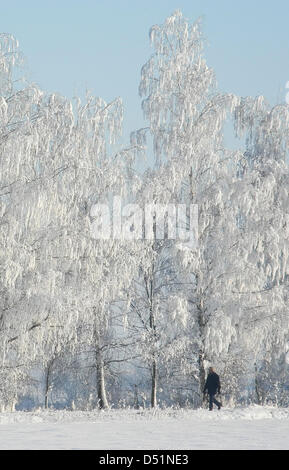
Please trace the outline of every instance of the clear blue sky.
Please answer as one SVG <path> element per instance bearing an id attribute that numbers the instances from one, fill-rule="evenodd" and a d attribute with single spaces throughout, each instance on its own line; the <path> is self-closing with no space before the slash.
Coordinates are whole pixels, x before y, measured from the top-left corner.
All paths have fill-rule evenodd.
<path id="1" fill-rule="evenodd" d="M 285 86 L 289 78 L 289 0 L 147 0 L 142 2 L 138 0 L 15 0 L 11 2 L 0 0 L 1 14 L 1 32 L 11 33 L 19 40 L 21 49 L 26 57 L 30 78 L 47 91 L 55 91 L 67 96 L 82 95 L 86 88 L 107 100 L 119 95 L 123 98 L 126 112 L 125 133 L 141 125 L 140 101 L 138 97 L 138 86 L 141 67 L 151 53 L 147 32 L 152 24 L 160 23 L 176 9 L 181 9 L 185 16 L 193 20 L 202 15 L 204 32 L 208 42 L 206 57 L 209 64 L 215 68 L 219 86 L 223 90 L 245 96 L 263 94 L 273 105 L 278 101 L 285 101 Z"/>

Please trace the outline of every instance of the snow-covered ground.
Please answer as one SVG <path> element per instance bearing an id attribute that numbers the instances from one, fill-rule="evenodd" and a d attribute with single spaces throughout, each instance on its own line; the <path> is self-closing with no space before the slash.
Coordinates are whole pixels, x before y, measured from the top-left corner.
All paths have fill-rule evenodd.
<path id="1" fill-rule="evenodd" d="M 111 410 L 103 412 L 55 411 L 48 411 L 0 413 L 0 449 L 113 449 L 117 450 L 140 449 L 174 449 L 289 449 L 289 409 L 283 409 L 253 406 L 246 408 L 226 409 L 210 412 L 206 410 L 139 410 Z"/>

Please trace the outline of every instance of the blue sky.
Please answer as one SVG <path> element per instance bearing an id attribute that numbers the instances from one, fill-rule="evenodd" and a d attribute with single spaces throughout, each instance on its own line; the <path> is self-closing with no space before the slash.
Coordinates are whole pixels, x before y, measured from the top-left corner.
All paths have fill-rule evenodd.
<path id="1" fill-rule="evenodd" d="M 47 91 L 55 91 L 67 96 L 82 95 L 86 88 L 107 100 L 119 96 L 123 97 L 125 108 L 125 133 L 142 125 L 142 119 L 138 89 L 140 69 L 151 53 L 148 37 L 148 32 L 151 25 L 161 22 L 176 9 L 181 9 L 185 16 L 193 20 L 202 15 L 204 32 L 208 42 L 206 53 L 208 63 L 215 69 L 219 86 L 222 90 L 245 96 L 263 94 L 273 104 L 285 100 L 286 93 L 285 86 L 289 78 L 289 0 L 245 0 L 241 1 L 217 0 L 147 0 L 143 2 L 136 0 L 49 0 L 16 0 L 9 2 L 0 0 L 1 14 L 1 32 L 11 33 L 19 40 L 21 49 L 27 59 L 29 77 Z"/>

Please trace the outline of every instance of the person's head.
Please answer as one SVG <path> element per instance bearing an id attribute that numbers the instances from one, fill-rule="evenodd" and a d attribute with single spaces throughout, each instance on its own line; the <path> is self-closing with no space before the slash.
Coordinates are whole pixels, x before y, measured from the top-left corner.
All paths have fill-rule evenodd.
<path id="1" fill-rule="evenodd" d="M 215 372 L 213 367 L 209 367 L 209 374 L 211 374 Z"/>

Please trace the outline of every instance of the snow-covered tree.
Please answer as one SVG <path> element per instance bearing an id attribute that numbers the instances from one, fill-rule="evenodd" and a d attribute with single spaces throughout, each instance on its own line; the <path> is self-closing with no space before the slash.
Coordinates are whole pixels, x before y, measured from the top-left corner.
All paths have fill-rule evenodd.
<path id="1" fill-rule="evenodd" d="M 132 137 L 141 140 L 148 132 L 152 135 L 154 152 L 158 169 L 158 178 L 153 180 L 154 187 L 151 192 L 157 195 L 158 199 L 176 203 L 197 204 L 199 212 L 199 245 L 196 251 L 183 248 L 183 260 L 188 269 L 188 278 L 191 285 L 191 289 L 188 300 L 191 305 L 191 323 L 195 325 L 194 332 L 194 354 L 197 358 L 199 370 L 199 386 L 202 391 L 205 378 L 205 361 L 212 360 L 214 352 L 210 353 L 212 343 L 225 336 L 229 345 L 232 333 L 226 317 L 228 307 L 223 305 L 224 296 L 228 300 L 227 293 L 230 289 L 227 280 L 231 270 L 230 262 L 233 255 L 234 243 L 229 235 L 230 224 L 233 220 L 233 212 L 229 203 L 229 191 L 235 154 L 224 149 L 222 130 L 227 114 L 239 102 L 234 96 L 221 94 L 216 90 L 214 71 L 208 67 L 203 56 L 203 41 L 199 22 L 191 24 L 177 11 L 160 26 L 154 26 L 149 35 L 156 51 L 142 69 L 140 92 L 144 98 L 142 104 L 145 116 L 149 121 L 149 127 L 134 133 Z M 215 339 L 210 333 L 215 330 Z"/>
<path id="2" fill-rule="evenodd" d="M 256 371 L 261 370 L 271 357 L 284 356 L 289 330 L 287 305 L 288 291 L 288 129 L 289 109 L 287 105 L 281 105 L 271 108 L 261 96 L 255 99 L 249 98 L 241 100 L 235 111 L 236 130 L 239 136 L 246 135 L 246 145 L 238 165 L 238 183 L 233 196 L 238 212 L 238 223 L 240 234 L 236 251 L 236 256 L 241 267 L 238 282 L 232 293 L 239 301 L 241 314 L 237 324 L 239 346 L 237 350 L 246 360 L 256 381 Z M 256 393 L 256 400 L 260 402 L 260 393 Z M 275 368 L 272 361 L 271 368 Z"/>
<path id="3" fill-rule="evenodd" d="M 100 406 L 107 406 L 104 387 L 101 336 L 108 323 L 109 305 L 120 289 L 129 265 L 123 252 L 120 241 L 93 239 L 90 210 L 94 203 L 107 202 L 113 191 L 122 193 L 126 175 L 126 150 L 110 157 L 108 148 L 121 128 L 122 106 L 119 98 L 109 103 L 89 95 L 83 105 L 79 100 L 75 105 L 59 95 L 46 96 L 33 87 L 13 93 L 5 81 L 2 97 L 1 184 L 1 285 L 2 294 L 1 326 L 3 353 L 8 361 L 10 344 L 18 344 L 18 353 L 30 360 L 44 356 L 45 345 L 54 343 L 53 334 L 59 344 L 59 334 L 67 341 L 76 342 L 78 322 L 90 322 L 96 351 L 97 377 Z M 3 69 L 10 73 L 10 69 L 2 57 Z M 9 50 L 8 58 L 15 53 Z"/>
<path id="4" fill-rule="evenodd" d="M 123 148 L 116 142 L 121 130 L 123 111 L 121 98 L 107 102 L 88 93 L 84 101 L 67 99 L 56 94 L 48 95 L 23 79 L 20 67 L 22 60 L 15 38 L 0 34 L 0 389 L 2 407 L 14 408 L 19 386 L 42 371 L 45 407 L 49 405 L 56 372 L 59 377 L 57 392 L 69 401 L 105 408 L 109 406 L 107 383 L 114 384 L 113 398 L 117 403 L 121 387 L 131 387 L 131 395 L 139 406 L 139 394 L 150 390 L 150 403 L 154 408 L 160 399 L 201 404 L 207 365 L 214 365 L 222 374 L 225 390 L 232 400 L 254 400 L 261 405 L 268 398 L 277 403 L 285 402 L 289 326 L 288 321 L 288 174 L 289 114 L 287 105 L 269 106 L 262 97 L 245 99 L 218 92 L 214 72 L 205 62 L 200 21 L 191 24 L 178 10 L 161 25 L 152 26 L 150 33 L 153 53 L 141 71 L 140 93 L 147 126 L 132 133 L 130 146 Z M 151 237 L 146 237 L 148 228 L 141 220 L 141 238 L 133 238 L 138 220 L 124 210 L 124 226 L 109 224 L 117 220 L 111 213 L 114 195 L 122 196 L 124 202 L 136 203 L 143 215 L 151 204 L 177 208 L 178 204 L 198 206 L 198 242 L 193 246 L 178 238 L 178 231 L 192 221 L 187 214 L 184 220 L 176 219 L 176 236 L 169 236 L 168 216 L 163 216 L 164 232 L 159 234 L 157 214 L 152 217 Z M 224 147 L 223 124 L 233 111 L 237 135 L 245 137 L 245 146 L 237 152 Z M 100 226 L 96 208 L 106 204 L 109 223 L 104 238 L 94 233 Z M 134 155 L 146 155 L 150 167 L 139 176 L 134 173 Z M 73 395 L 66 383 L 70 372 L 78 391 Z"/>

